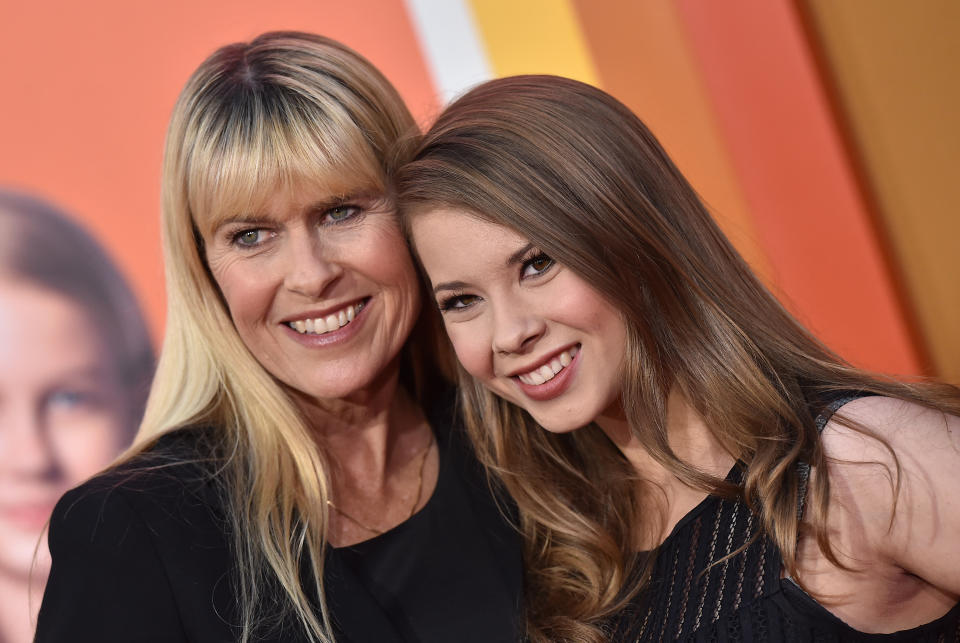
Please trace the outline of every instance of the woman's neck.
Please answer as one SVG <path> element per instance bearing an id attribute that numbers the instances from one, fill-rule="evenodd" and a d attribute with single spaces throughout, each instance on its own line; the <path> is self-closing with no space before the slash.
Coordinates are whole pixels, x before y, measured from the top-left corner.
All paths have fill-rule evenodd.
<path id="1" fill-rule="evenodd" d="M 419 443 L 418 434 L 423 433 L 425 422 L 422 412 L 399 383 L 398 369 L 387 370 L 369 386 L 345 398 L 332 400 L 297 397 L 298 403 L 319 444 L 331 463 L 335 486 L 340 482 L 361 484 L 370 492 L 384 485 L 398 459 L 404 462 L 405 444 L 411 441 Z"/>
<path id="2" fill-rule="evenodd" d="M 328 536 L 332 545 L 338 547 L 362 542 L 405 521 L 429 499 L 436 484 L 439 462 L 432 431 L 419 406 L 399 383 L 398 369 L 391 369 L 369 387 L 345 399 L 333 400 L 297 400 L 329 465 L 331 508 Z"/>
<path id="3" fill-rule="evenodd" d="M 678 521 L 705 498 L 707 494 L 701 489 L 688 485 L 669 468 L 655 459 L 631 431 L 625 416 L 598 418 L 596 422 L 621 451 L 642 480 L 641 501 L 644 512 L 656 511 L 664 518 L 663 527 L 648 535 L 637 535 L 645 550 L 660 543 L 670 532 Z M 723 479 L 735 462 L 735 457 L 727 452 L 706 423 L 680 391 L 676 389 L 668 397 L 666 424 L 668 442 L 677 458 L 701 472 Z"/>

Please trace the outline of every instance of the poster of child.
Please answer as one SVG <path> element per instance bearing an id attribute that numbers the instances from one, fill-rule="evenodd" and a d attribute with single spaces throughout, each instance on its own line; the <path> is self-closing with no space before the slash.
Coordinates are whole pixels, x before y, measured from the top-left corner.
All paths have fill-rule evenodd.
<path id="1" fill-rule="evenodd" d="M 25 643 L 32 639 L 35 615 L 50 561 L 43 535 L 52 507 L 64 492 L 105 467 L 131 442 L 139 422 L 154 366 L 154 355 L 147 328 L 133 291 L 97 241 L 69 217 L 37 198 L 0 189 L 0 430 L 0 643 Z"/>

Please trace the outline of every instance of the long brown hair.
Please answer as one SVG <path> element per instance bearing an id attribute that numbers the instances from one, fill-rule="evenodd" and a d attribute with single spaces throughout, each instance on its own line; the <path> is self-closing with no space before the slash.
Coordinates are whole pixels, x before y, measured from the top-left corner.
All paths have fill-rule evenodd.
<path id="1" fill-rule="evenodd" d="M 863 391 L 898 397 L 955 412 L 960 410 L 955 388 L 897 383 L 851 367 L 803 328 L 761 283 L 718 228 L 695 193 L 644 124 L 622 104 L 600 90 L 576 81 L 552 76 L 521 76 L 491 81 L 472 90 L 447 108 L 400 169 L 396 188 L 405 217 L 439 207 L 459 208 L 490 222 L 510 227 L 591 284 L 622 313 L 628 333 L 622 397 L 630 428 L 648 452 L 684 482 L 726 497 L 741 497 L 759 514 L 765 530 L 780 548 L 786 570 L 796 577 L 800 463 L 826 470 L 814 417 L 838 392 Z M 465 420 L 481 458 L 503 481 L 518 504 L 526 543 L 528 625 L 531 641 L 605 641 L 601 623 L 641 588 L 630 583 L 632 538 L 646 525 L 637 510 L 637 478 L 620 452 L 594 424 L 564 436 L 544 431 L 527 413 L 487 391 L 460 368 L 460 381 Z M 674 387 L 682 391 L 724 447 L 746 465 L 743 487 L 706 475 L 677 458 L 667 442 L 666 399 Z M 808 518 L 824 553 L 839 564 L 826 540 L 825 519 L 830 479 L 818 474 L 809 488 L 815 510 Z"/>

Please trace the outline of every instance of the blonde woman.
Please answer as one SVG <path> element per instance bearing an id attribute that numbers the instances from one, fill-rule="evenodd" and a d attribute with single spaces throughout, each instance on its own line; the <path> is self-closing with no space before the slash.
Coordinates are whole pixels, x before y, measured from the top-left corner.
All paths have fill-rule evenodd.
<path id="1" fill-rule="evenodd" d="M 175 107 L 168 134 L 163 173 L 163 225 L 169 314 L 158 371 L 135 448 L 114 468 L 63 497 L 54 513 L 48 538 L 54 563 L 39 618 L 37 641 L 273 641 L 484 642 L 515 639 L 520 587 L 519 545 L 503 518 L 443 399 L 434 353 L 419 337 L 421 290 L 390 199 L 387 151 L 415 125 L 395 90 L 364 58 L 334 41 L 303 33 L 271 33 L 217 50 L 190 78 Z"/>
<path id="2" fill-rule="evenodd" d="M 526 543 L 528 625 L 531 641 L 960 641 L 960 515 L 955 504 L 960 475 L 960 399 L 955 387 L 898 383 L 857 370 L 839 359 L 800 326 L 750 272 L 648 130 L 628 109 L 598 89 L 563 78 L 536 76 L 496 80 L 468 92 L 441 115 L 398 176 L 401 208 L 460 364 L 461 391 L 469 428 L 483 460 L 500 476 L 517 502 Z"/>

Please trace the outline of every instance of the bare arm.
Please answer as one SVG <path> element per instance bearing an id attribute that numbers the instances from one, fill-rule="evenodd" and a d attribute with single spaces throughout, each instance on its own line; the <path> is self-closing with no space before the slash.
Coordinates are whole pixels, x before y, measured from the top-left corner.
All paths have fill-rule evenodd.
<path id="1" fill-rule="evenodd" d="M 858 543 L 863 549 L 854 553 L 857 557 L 881 561 L 917 577 L 956 601 L 960 593 L 960 419 L 905 402 L 888 398 L 870 397 L 847 404 L 841 411 L 845 417 L 859 423 L 886 441 L 896 455 L 896 461 L 882 444 L 834 421 L 830 422 L 824 432 L 824 448 L 830 460 L 831 495 L 840 516 L 830 522 L 842 526 L 841 541 Z M 895 486 L 898 461 L 900 466 L 899 491 Z"/>

